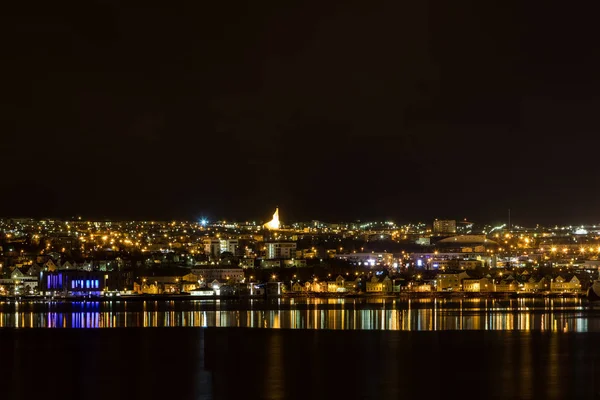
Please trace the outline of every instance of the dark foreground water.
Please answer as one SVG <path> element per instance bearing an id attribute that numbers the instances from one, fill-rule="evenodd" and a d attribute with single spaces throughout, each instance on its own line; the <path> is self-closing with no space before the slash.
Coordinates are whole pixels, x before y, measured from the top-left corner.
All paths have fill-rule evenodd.
<path id="1" fill-rule="evenodd" d="M 52 302 L 0 303 L 0 400 L 40 399 L 177 399 L 474 399 L 497 398 L 524 399 L 600 399 L 600 310 L 581 299 L 468 299 L 426 299 L 406 301 L 394 299 L 276 299 L 247 301 L 123 301 L 112 303 L 84 302 Z"/>
<path id="2" fill-rule="evenodd" d="M 119 328 L 115 329 L 0 329 L 0 386 L 2 399 L 278 399 L 472 399 L 499 398 L 522 399 L 598 399 L 600 371 L 600 334 L 586 333 L 499 331 L 453 331 L 431 332 L 355 331 L 226 328 Z"/>

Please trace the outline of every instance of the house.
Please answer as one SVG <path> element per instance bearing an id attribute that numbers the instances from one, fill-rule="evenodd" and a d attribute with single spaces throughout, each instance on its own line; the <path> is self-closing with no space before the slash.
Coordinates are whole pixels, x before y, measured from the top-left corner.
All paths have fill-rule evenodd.
<path id="1" fill-rule="evenodd" d="M 15 267 L 11 273 L 10 278 L 6 279 L 0 279 L 0 284 L 3 288 L 2 291 L 7 291 L 14 294 L 32 294 L 34 290 L 37 290 L 38 284 L 38 276 L 30 276 L 23 273 L 19 268 Z"/>
<path id="2" fill-rule="evenodd" d="M 397 278 L 399 279 L 394 279 L 392 283 L 392 291 L 395 292 L 400 292 L 402 291 L 402 287 L 405 286 L 406 283 L 404 279 L 402 278 Z"/>
<path id="3" fill-rule="evenodd" d="M 421 284 L 412 285 L 411 287 L 412 291 L 417 292 L 431 292 L 433 289 L 431 284 L 427 283 L 423 283 Z"/>
<path id="4" fill-rule="evenodd" d="M 457 291 L 461 290 L 463 278 L 464 279 L 469 277 L 467 273 L 463 271 L 447 271 L 437 275 L 435 282 L 436 287 L 438 291 Z"/>
<path id="5" fill-rule="evenodd" d="M 494 285 L 494 292 L 514 292 L 517 290 L 517 286 L 514 281 L 515 280 L 502 280 L 495 284 Z"/>
<path id="6" fill-rule="evenodd" d="M 302 292 L 303 290 L 303 286 L 298 282 L 296 282 L 292 284 L 291 291 L 294 292 Z"/>
<path id="7" fill-rule="evenodd" d="M 184 282 L 190 282 L 197 283 L 199 280 L 199 276 L 196 275 L 192 273 L 190 273 L 181 277 L 181 281 Z"/>
<path id="8" fill-rule="evenodd" d="M 379 292 L 388 293 L 392 291 L 392 283 L 391 279 L 387 276 L 382 279 L 373 276 L 370 281 L 367 281 L 366 286 L 366 292 Z"/>
<path id="9" fill-rule="evenodd" d="M 190 273 L 181 277 L 180 284 L 181 282 L 181 291 L 184 292 L 188 293 L 198 288 L 199 288 L 200 285 L 198 276 L 192 273 Z"/>
<path id="10" fill-rule="evenodd" d="M 494 285 L 486 278 L 465 278 L 462 282 L 463 292 L 483 292 L 492 291 Z"/>
<path id="11" fill-rule="evenodd" d="M 334 292 L 332 293 L 339 292 L 343 292 L 347 291 L 344 284 L 345 280 L 341 275 L 338 275 L 335 281 L 328 281 L 327 284 L 327 292 Z"/>
<path id="12" fill-rule="evenodd" d="M 529 292 L 534 292 L 548 290 L 549 288 L 548 281 L 543 277 L 538 279 L 538 278 L 532 276 L 523 284 L 522 291 Z"/>
<path id="13" fill-rule="evenodd" d="M 550 286 L 550 290 L 553 292 L 575 292 L 581 290 L 581 283 L 579 279 L 578 279 L 576 275 L 570 274 L 572 275 L 568 275 L 562 276 L 560 275 L 553 279 L 551 279 Z"/>
<path id="14" fill-rule="evenodd" d="M 58 268 L 60 270 L 64 270 L 75 269 L 72 264 L 68 261 L 65 262 L 59 265 Z"/>
<path id="15" fill-rule="evenodd" d="M 361 281 L 360 277 L 356 277 L 355 279 L 344 279 L 344 285 L 345 291 L 350 292 L 359 290 L 359 286 Z"/>
<path id="16" fill-rule="evenodd" d="M 36 264 L 32 264 L 34 265 L 30 266 L 26 273 L 28 276 L 39 277 L 42 270 L 42 266 L 41 268 L 40 265 Z"/>
<path id="17" fill-rule="evenodd" d="M 134 291 L 141 294 L 159 294 L 159 291 L 158 284 L 152 283 L 149 284 L 143 281 L 141 285 L 137 284 L 139 283 L 134 283 Z"/>
<path id="18" fill-rule="evenodd" d="M 382 292 L 382 284 L 379 279 L 375 276 L 373 276 L 370 280 L 366 282 L 366 292 Z"/>
<path id="19" fill-rule="evenodd" d="M 80 264 L 74 265 L 74 269 L 75 268 L 82 271 L 91 271 L 93 270 L 93 266 L 92 263 L 88 262 L 84 262 Z"/>
<path id="20" fill-rule="evenodd" d="M 312 282 L 312 292 L 327 292 L 328 288 L 328 283 L 325 281 L 318 281 L 316 280 Z"/>
<path id="21" fill-rule="evenodd" d="M 49 259 L 45 264 L 44 262 L 44 269 L 45 271 L 54 272 L 58 269 L 57 265 L 51 260 L 53 259 Z"/>

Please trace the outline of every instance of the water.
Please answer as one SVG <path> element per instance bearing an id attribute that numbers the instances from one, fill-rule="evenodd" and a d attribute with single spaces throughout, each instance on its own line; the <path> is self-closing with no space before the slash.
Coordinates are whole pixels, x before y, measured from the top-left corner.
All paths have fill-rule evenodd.
<path id="1" fill-rule="evenodd" d="M 0 304 L 0 399 L 88 399 L 92 400 L 159 399 L 438 399 L 443 398 L 600 399 L 600 311 L 581 299 L 444 300 L 428 299 L 405 301 L 389 299 L 279 299 L 246 301 L 145 301 L 52 303 L 36 302 Z M 84 327 L 113 329 L 70 329 Z"/>
<path id="2" fill-rule="evenodd" d="M 102 328 L 165 327 L 229 327 L 354 330 L 434 331 L 447 330 L 482 330 L 588 332 L 600 332 L 600 309 L 590 306 L 586 300 L 573 298 L 547 299 L 542 298 L 512 299 L 422 299 L 410 300 L 388 299 L 303 299 L 290 299 L 227 301 L 214 300 L 170 301 L 70 302 L 22 302 L 0 303 L 0 328 Z"/>
<path id="3" fill-rule="evenodd" d="M 598 342 L 600 334 L 529 331 L 442 331 L 410 332 L 365 330 L 361 331 L 225 328 L 130 328 L 126 329 L 0 329 L 0 386 L 3 399 L 17 400 L 28 399 L 179 399 L 454 399 L 508 398 L 513 399 L 598 399 L 600 371 Z"/>

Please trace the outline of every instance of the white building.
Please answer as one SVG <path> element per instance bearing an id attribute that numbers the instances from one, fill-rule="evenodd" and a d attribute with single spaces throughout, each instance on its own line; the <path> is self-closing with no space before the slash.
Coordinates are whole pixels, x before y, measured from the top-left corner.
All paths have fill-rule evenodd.
<path id="1" fill-rule="evenodd" d="M 295 257 L 296 253 L 297 244 L 294 242 L 266 242 L 266 259 L 289 259 Z"/>
<path id="2" fill-rule="evenodd" d="M 205 254 L 214 257 L 219 257 L 221 253 L 221 244 L 219 239 L 213 238 L 207 238 L 203 240 L 204 246 L 204 250 Z"/>
<path id="3" fill-rule="evenodd" d="M 239 246 L 239 240 L 237 239 L 221 239 L 220 242 L 220 251 L 221 253 L 225 252 L 229 252 L 235 255 L 237 254 L 237 250 Z"/>

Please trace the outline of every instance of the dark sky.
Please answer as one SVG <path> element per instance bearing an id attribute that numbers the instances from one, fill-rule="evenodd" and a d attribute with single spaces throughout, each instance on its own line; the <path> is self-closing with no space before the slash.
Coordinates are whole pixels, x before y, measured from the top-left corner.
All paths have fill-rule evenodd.
<path id="1" fill-rule="evenodd" d="M 92 218 L 191 218 L 266 219 L 278 204 L 284 220 L 320 219 L 325 221 L 390 218 L 407 221 L 465 217 L 483 222 L 499 220 L 511 209 L 515 223 L 600 222 L 599 191 L 600 66 L 596 12 L 563 2 L 483 1 L 322 1 L 186 2 L 141 2 L 137 4 L 106 1 L 18 3 L 0 13 L 3 27 L 0 100 L 2 181 L 0 193 L 0 216 L 69 216 L 78 214 Z"/>

